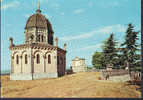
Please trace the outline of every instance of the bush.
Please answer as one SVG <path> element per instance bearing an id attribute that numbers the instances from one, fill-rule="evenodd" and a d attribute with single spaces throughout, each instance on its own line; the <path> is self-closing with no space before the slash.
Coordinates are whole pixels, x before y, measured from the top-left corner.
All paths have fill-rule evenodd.
<path id="1" fill-rule="evenodd" d="M 98 80 L 101 80 L 101 77 L 98 77 Z"/>

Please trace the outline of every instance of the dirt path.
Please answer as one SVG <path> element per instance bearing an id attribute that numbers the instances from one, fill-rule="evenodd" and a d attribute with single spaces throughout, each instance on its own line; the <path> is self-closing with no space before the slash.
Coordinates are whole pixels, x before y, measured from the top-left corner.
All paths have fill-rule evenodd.
<path id="1" fill-rule="evenodd" d="M 101 81 L 97 80 L 99 76 L 99 73 L 91 72 L 85 72 L 83 73 L 79 73 L 70 75 L 66 75 L 66 76 L 54 79 L 44 79 L 28 81 L 11 81 L 9 80 L 9 76 L 3 76 L 2 79 L 2 96 L 7 97 L 46 97 L 50 98 L 59 97 L 61 98 L 66 97 L 89 97 L 123 97 L 121 98 L 127 97 L 131 97 L 129 98 L 136 97 L 141 97 L 141 92 L 140 92 L 135 89 L 139 87 L 137 86 L 126 85 L 126 83 L 116 83 L 109 81 Z"/>

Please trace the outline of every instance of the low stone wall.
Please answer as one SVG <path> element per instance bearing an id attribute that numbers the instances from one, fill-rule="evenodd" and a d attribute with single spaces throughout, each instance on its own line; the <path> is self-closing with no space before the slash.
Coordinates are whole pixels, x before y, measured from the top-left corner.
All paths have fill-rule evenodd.
<path id="1" fill-rule="evenodd" d="M 15 74 L 10 74 L 10 80 L 32 80 L 32 74 L 30 73 L 23 74 L 21 73 L 17 73 L 19 74 L 13 73 Z"/>
<path id="2" fill-rule="evenodd" d="M 109 77 L 109 80 L 116 82 L 125 82 L 130 80 L 130 75 L 128 74 L 126 75 L 114 76 Z"/>
<path id="3" fill-rule="evenodd" d="M 32 73 L 19 73 L 17 74 L 13 73 L 15 74 L 10 74 L 10 80 L 30 80 L 35 79 L 48 78 L 57 78 L 58 76 L 58 74 L 56 73 L 34 73 L 32 76 Z"/>
<path id="4" fill-rule="evenodd" d="M 58 74 L 56 73 L 34 73 L 33 75 L 33 79 L 37 79 L 46 78 L 57 78 L 58 76 Z"/>
<path id="5" fill-rule="evenodd" d="M 131 78 L 130 78 L 129 72 L 127 70 L 120 69 L 118 70 L 118 69 L 115 69 L 111 71 L 104 70 L 100 72 L 101 73 L 101 77 L 103 80 L 106 80 L 106 78 L 107 78 L 107 80 L 110 80 L 115 82 L 125 82 L 125 81 L 129 81 Z M 108 77 L 108 78 L 107 77 Z"/>
<path id="6" fill-rule="evenodd" d="M 105 77 L 108 73 L 109 76 L 116 76 L 129 74 L 129 71 L 128 70 L 118 69 L 114 69 L 110 71 L 109 71 L 106 70 L 102 71 L 102 73 Z"/>

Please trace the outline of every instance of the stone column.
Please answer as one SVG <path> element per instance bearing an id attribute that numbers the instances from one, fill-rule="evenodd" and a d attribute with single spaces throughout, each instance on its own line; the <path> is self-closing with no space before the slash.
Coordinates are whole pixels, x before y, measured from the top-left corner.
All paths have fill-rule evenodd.
<path id="1" fill-rule="evenodd" d="M 34 64 L 35 57 L 32 53 L 32 60 L 33 66 L 32 70 L 33 70 L 32 72 L 34 73 Z"/>
<path id="2" fill-rule="evenodd" d="M 33 63 L 33 58 L 32 51 L 33 53 L 32 48 L 32 44 L 30 44 L 29 51 L 29 57 L 28 55 L 29 59 L 29 67 L 31 67 L 32 81 L 33 79 L 34 68 Z"/>
<path id="3" fill-rule="evenodd" d="M 58 46 L 58 38 L 56 36 L 55 40 L 57 48 Z"/>
<path id="4" fill-rule="evenodd" d="M 14 56 L 11 56 L 11 73 L 14 73 Z"/>
<path id="5" fill-rule="evenodd" d="M 44 71 L 46 74 L 46 55 L 43 56 L 44 60 Z"/>
<path id="6" fill-rule="evenodd" d="M 21 66 L 21 73 L 23 73 L 22 70 L 22 55 L 20 56 Z"/>
<path id="7" fill-rule="evenodd" d="M 65 42 L 64 47 L 65 52 L 66 50 L 66 48 L 67 44 Z"/>

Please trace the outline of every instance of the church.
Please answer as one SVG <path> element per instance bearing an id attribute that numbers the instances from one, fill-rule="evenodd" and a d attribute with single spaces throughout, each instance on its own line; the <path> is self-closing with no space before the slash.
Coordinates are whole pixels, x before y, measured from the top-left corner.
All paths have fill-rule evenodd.
<path id="1" fill-rule="evenodd" d="M 43 78 L 56 78 L 64 75 L 65 74 L 66 64 L 66 44 L 62 45 L 64 46 L 64 50 L 59 47 L 58 46 L 58 40 L 57 36 L 54 40 L 54 32 L 52 28 L 52 26 L 48 19 L 43 15 L 42 14 L 40 8 L 40 3 L 38 3 L 38 9 L 37 9 L 35 14 L 31 15 L 28 19 L 25 26 L 25 32 L 24 30 L 25 38 L 25 43 L 20 45 L 16 45 L 13 43 L 13 39 L 14 38 L 10 37 L 10 44 L 9 48 L 11 52 L 11 67 L 10 80 L 31 80 Z M 54 46 L 54 42 L 55 40 L 55 44 Z"/>

